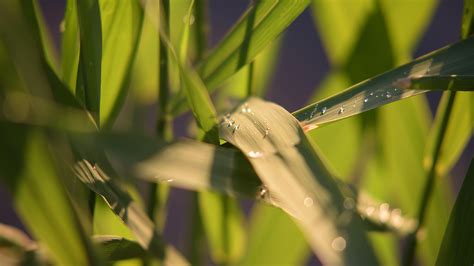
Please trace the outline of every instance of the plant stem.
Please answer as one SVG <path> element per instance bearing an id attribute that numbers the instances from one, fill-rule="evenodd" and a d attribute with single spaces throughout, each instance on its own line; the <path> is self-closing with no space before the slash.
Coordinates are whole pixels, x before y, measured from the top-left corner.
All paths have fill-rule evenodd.
<path id="1" fill-rule="evenodd" d="M 156 128 L 157 136 L 161 139 L 168 141 L 172 139 L 173 132 L 172 127 L 172 118 L 169 114 L 169 95 L 170 97 L 168 82 L 168 63 L 166 49 L 158 33 L 159 43 L 159 77 L 158 92 L 159 96 L 157 120 L 157 124 Z M 158 210 L 162 211 L 165 199 L 162 202 L 160 195 L 160 185 L 152 183 L 150 186 L 150 193 L 147 206 L 147 213 L 151 220 L 155 222 L 155 214 Z M 158 31 L 161 28 L 169 32 L 169 13 L 169 0 L 162 0 L 163 10 L 160 6 L 158 17 L 163 16 L 166 24 L 165 27 L 158 27 Z M 164 224 L 164 220 L 162 220 L 159 227 L 162 229 L 162 225 Z"/>
<path id="2" fill-rule="evenodd" d="M 456 94 L 456 92 L 447 91 L 443 93 L 448 96 L 447 104 L 444 109 L 440 110 L 441 114 L 441 122 L 435 136 L 435 143 L 434 148 L 429 156 L 428 161 L 431 162 L 427 174 L 426 182 L 423 193 L 417 216 L 418 220 L 418 225 L 415 231 L 408 236 L 405 252 L 403 260 L 403 265 L 413 265 L 417 243 L 417 235 L 424 222 L 431 195 L 435 185 L 436 171 L 436 167 L 439 157 L 441 148 L 446 132 L 449 119 L 451 115 Z"/>

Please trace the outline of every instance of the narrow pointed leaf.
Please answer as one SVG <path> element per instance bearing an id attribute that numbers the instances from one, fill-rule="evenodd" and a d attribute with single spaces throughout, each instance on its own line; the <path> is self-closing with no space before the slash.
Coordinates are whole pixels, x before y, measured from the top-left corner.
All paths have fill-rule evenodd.
<path id="1" fill-rule="evenodd" d="M 80 40 L 80 57 L 78 73 L 79 73 L 78 82 L 82 84 L 80 92 L 76 91 L 76 95 L 82 100 L 87 108 L 93 115 L 98 125 L 100 120 L 101 77 L 102 43 L 101 18 L 99 4 L 99 0 L 76 0 L 77 10 L 77 15 L 79 24 Z"/>
<path id="2" fill-rule="evenodd" d="M 474 220 L 474 160 L 471 160 L 470 166 L 465 177 L 461 188 L 450 216 L 448 225 L 445 231 L 443 239 L 436 262 L 436 265 L 471 265 L 474 261 L 474 253 L 472 252 L 474 248 L 474 240 L 472 236 L 474 233 L 474 227 L 472 227 Z"/>
<path id="3" fill-rule="evenodd" d="M 339 94 L 325 99 L 301 109 L 293 113 L 300 122 L 306 131 L 313 129 L 325 123 L 335 121 L 370 110 L 383 105 L 415 95 L 422 93 L 427 91 L 413 90 L 406 90 L 400 87 L 400 81 L 413 76 L 462 75 L 474 75 L 473 68 L 474 70 L 474 38 L 469 38 L 426 55 L 412 62 L 380 75 L 357 84 Z"/>
<path id="4" fill-rule="evenodd" d="M 101 119 L 101 124 L 109 128 L 113 125 L 114 121 L 122 107 L 127 94 L 131 69 L 133 64 L 141 32 L 143 17 L 143 13 L 138 1 L 132 0 L 114 1 L 116 0 L 99 0 L 101 16 L 102 38 L 102 44 L 101 86 Z"/>
<path id="5" fill-rule="evenodd" d="M 118 184 L 101 170 L 99 166 L 90 164 L 87 160 L 82 160 L 74 166 L 75 173 L 78 178 L 91 189 L 103 198 L 114 212 L 130 229 L 134 234 L 139 244 L 152 255 L 160 259 L 170 259 L 174 258 L 165 252 L 165 244 L 161 236 L 156 229 L 143 210 L 141 210 L 128 194 L 120 188 Z"/>
<path id="6" fill-rule="evenodd" d="M 448 122 L 444 140 L 440 149 L 438 161 L 436 167 L 436 173 L 442 177 L 449 173 L 455 163 L 459 158 L 470 139 L 474 128 L 474 113 L 473 109 L 474 103 L 474 94 L 471 92 L 457 92 L 450 118 Z M 425 151 L 425 157 L 424 161 L 425 167 L 431 165 L 430 155 L 434 147 L 435 131 L 440 127 L 441 121 L 441 117 L 437 115 L 434 122 L 433 129 L 430 134 Z M 443 108 L 447 105 L 448 95 L 443 95 L 440 104 L 438 108 Z"/>

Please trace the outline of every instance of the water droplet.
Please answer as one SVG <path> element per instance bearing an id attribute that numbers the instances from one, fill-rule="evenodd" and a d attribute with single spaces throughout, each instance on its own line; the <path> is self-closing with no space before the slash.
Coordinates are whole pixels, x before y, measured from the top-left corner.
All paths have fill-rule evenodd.
<path id="1" fill-rule="evenodd" d="M 343 251 L 346 247 L 346 239 L 340 236 L 338 237 L 337 237 L 332 241 L 331 246 L 334 250 L 339 251 Z"/>
<path id="2" fill-rule="evenodd" d="M 252 113 L 252 111 L 248 104 L 246 103 L 242 106 L 241 111 L 241 113 Z"/>
<path id="3" fill-rule="evenodd" d="M 318 104 L 317 103 L 311 112 L 310 115 L 310 119 L 312 119 L 316 113 L 318 108 Z"/>
<path id="4" fill-rule="evenodd" d="M 343 207 L 349 210 L 351 210 L 355 207 L 355 203 L 354 199 L 350 198 L 346 198 L 344 201 L 343 205 L 345 206 Z"/>
<path id="5" fill-rule="evenodd" d="M 259 151 L 250 151 L 249 153 L 248 151 L 248 156 L 251 158 L 259 158 L 263 156 L 263 154 Z"/>
<path id="6" fill-rule="evenodd" d="M 384 203 L 380 205 L 379 209 L 379 213 L 378 217 L 379 219 L 382 223 L 386 223 L 389 219 L 390 218 L 389 205 L 388 203 Z"/>
<path id="7" fill-rule="evenodd" d="M 325 114 L 327 110 L 327 107 L 323 107 L 321 111 L 321 114 Z"/>
<path id="8" fill-rule="evenodd" d="M 232 131 L 233 135 L 240 127 L 240 124 L 235 124 Z"/>
<path id="9" fill-rule="evenodd" d="M 368 206 L 370 207 L 367 207 L 365 211 L 367 217 L 368 215 L 368 217 L 372 216 L 375 211 L 375 208 L 372 206 Z"/>
<path id="10" fill-rule="evenodd" d="M 311 207 L 313 204 L 313 199 L 309 197 L 306 197 L 304 200 L 304 205 L 307 207 Z"/>
<path id="11" fill-rule="evenodd" d="M 267 196 L 269 191 L 268 190 L 266 186 L 265 185 L 261 185 L 259 189 L 259 191 L 257 197 L 257 198 L 262 199 L 263 199 Z"/>
<path id="12" fill-rule="evenodd" d="M 368 98 L 365 98 L 364 101 L 364 103 L 367 103 L 368 102 Z"/>
<path id="13" fill-rule="evenodd" d="M 389 92 L 386 93 L 386 98 L 388 98 L 388 99 L 392 97 L 392 94 Z"/>
<path id="14" fill-rule="evenodd" d="M 269 128 L 266 128 L 264 132 L 264 134 L 263 138 L 266 138 L 269 134 Z"/>
<path id="15" fill-rule="evenodd" d="M 338 112 L 338 114 L 343 114 L 345 110 L 344 106 L 345 105 L 341 106 Z"/>
<path id="16" fill-rule="evenodd" d="M 182 20 L 185 25 L 188 24 L 188 22 L 189 21 L 189 25 L 193 25 L 193 24 L 195 20 L 195 18 L 193 14 L 192 13 L 189 19 L 188 21 L 188 15 L 187 17 L 187 15 L 183 16 L 183 19 Z"/>
<path id="17" fill-rule="evenodd" d="M 403 219 L 401 215 L 401 210 L 399 209 L 395 209 L 391 212 L 390 216 L 390 220 L 393 226 L 397 227 L 397 228 L 402 226 L 403 222 Z"/>

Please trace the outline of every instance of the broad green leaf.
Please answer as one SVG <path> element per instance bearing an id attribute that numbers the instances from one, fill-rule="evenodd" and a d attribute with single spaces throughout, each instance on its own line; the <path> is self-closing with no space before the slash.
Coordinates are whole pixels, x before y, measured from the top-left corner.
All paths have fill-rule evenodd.
<path id="1" fill-rule="evenodd" d="M 315 103 L 301 109 L 293 113 L 307 131 L 311 130 L 325 123 L 335 121 L 408 97 L 424 92 L 419 90 L 406 90 L 399 86 L 400 81 L 412 76 L 420 76 L 427 75 L 431 76 L 442 75 L 473 75 L 474 57 L 474 38 L 470 38 L 431 53 L 412 62 L 355 85 L 344 91 L 338 94 Z"/>
<path id="2" fill-rule="evenodd" d="M 116 215 L 120 217 L 124 223 L 128 226 L 137 239 L 138 243 L 153 256 L 159 259 L 165 260 L 164 263 L 183 263 L 182 258 L 167 253 L 165 249 L 165 244 L 161 236 L 147 216 L 133 200 L 129 194 L 121 189 L 119 185 L 102 171 L 98 165 L 92 165 L 87 160 L 83 160 L 76 163 L 74 167 L 76 177 L 78 178 L 91 189 L 103 198 Z"/>
<path id="3" fill-rule="evenodd" d="M 474 103 L 474 94 L 471 92 L 457 92 L 453 105 L 450 117 L 448 121 L 444 139 L 440 150 L 436 167 L 436 174 L 442 177 L 447 175 L 461 154 L 471 137 L 472 138 L 474 113 L 472 111 L 472 107 Z M 427 144 L 425 151 L 425 156 L 424 163 L 425 167 L 429 167 L 432 164 L 430 155 L 434 148 L 435 131 L 439 129 L 441 122 L 441 116 L 437 114 Z M 443 95 L 438 108 L 445 109 L 448 102 L 448 95 Z"/>
<path id="4" fill-rule="evenodd" d="M 474 244 L 472 236 L 474 233 L 472 225 L 474 222 L 474 199 L 473 195 L 474 181 L 474 162 L 472 159 L 470 165 L 451 213 L 449 220 L 437 258 L 436 265 L 471 265 L 474 261 L 474 254 L 472 251 L 474 248 Z"/>
<path id="5" fill-rule="evenodd" d="M 343 205 L 345 197 L 309 142 L 295 119 L 281 107 L 254 98 L 239 107 L 221 123 L 220 132 L 223 138 L 237 147 L 245 154 L 266 187 L 264 194 L 270 195 L 278 205 L 296 218 L 304 231 L 313 250 L 322 262 L 328 264 L 369 264 L 376 263 L 376 258 L 362 228 L 362 221 L 354 213 L 353 207 L 346 209 Z M 238 125 L 237 129 L 229 127 L 229 124 Z"/>
<path id="6" fill-rule="evenodd" d="M 98 125 L 100 125 L 101 82 L 102 43 L 101 18 L 99 4 L 99 0 L 76 0 L 77 14 L 80 36 L 80 57 L 78 69 L 78 75 L 76 89 L 76 95 L 85 105 L 94 117 Z"/>
<path id="7" fill-rule="evenodd" d="M 112 127 L 113 123 L 121 108 L 127 94 L 129 78 L 138 45 L 138 41 L 140 37 L 143 18 L 143 12 L 140 7 L 139 2 L 134 0 L 124 0 L 120 1 L 110 0 L 99 0 L 102 31 L 102 46 L 101 89 L 101 119 L 100 117 L 101 124 L 109 128 Z"/>

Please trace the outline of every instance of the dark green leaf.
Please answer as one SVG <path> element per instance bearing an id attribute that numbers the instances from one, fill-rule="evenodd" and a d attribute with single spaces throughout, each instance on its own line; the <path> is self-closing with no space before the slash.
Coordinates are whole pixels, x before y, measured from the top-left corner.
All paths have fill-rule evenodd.
<path id="1" fill-rule="evenodd" d="M 472 265 L 474 262 L 474 238 L 471 237 L 474 235 L 474 228 L 472 225 L 474 221 L 474 160 L 471 160 L 470 166 L 468 170 L 450 216 L 448 225 L 445 231 L 443 239 L 436 262 L 436 265 Z"/>

